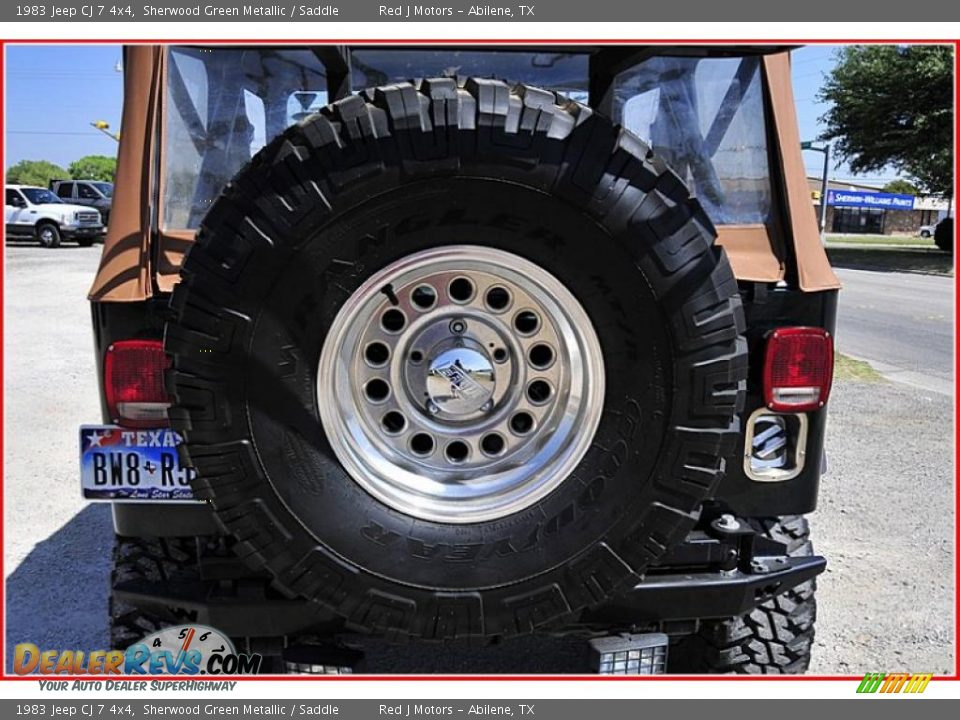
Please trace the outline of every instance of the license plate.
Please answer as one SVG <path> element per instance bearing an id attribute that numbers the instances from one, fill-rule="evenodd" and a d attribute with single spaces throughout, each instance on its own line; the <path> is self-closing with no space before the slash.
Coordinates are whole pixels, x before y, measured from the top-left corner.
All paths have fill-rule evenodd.
<path id="1" fill-rule="evenodd" d="M 88 425 L 80 427 L 80 461 L 82 494 L 85 499 L 98 501 L 175 502 L 199 502 L 194 498 L 190 484 L 195 474 L 194 469 L 180 466 L 176 448 L 181 438 L 171 429 L 149 429 L 137 430 L 113 426 Z"/>

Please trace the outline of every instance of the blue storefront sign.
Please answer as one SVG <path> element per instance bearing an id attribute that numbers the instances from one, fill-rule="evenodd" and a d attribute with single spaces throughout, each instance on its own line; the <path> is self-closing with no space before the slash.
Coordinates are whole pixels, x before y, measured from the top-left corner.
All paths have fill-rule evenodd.
<path id="1" fill-rule="evenodd" d="M 836 207 L 847 207 L 870 208 L 898 210 L 913 210 L 915 197 L 911 195 L 864 191 L 830 189 L 827 193 L 827 204 Z"/>

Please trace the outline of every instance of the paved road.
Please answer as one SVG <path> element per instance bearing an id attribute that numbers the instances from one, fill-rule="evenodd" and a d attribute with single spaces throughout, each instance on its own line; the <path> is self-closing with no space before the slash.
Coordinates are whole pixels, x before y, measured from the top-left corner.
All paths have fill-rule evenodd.
<path id="1" fill-rule="evenodd" d="M 952 398 L 893 383 L 865 383 L 839 382 L 831 400 L 831 420 L 827 442 L 832 472 L 822 481 L 820 509 L 811 517 L 817 549 L 829 558 L 829 571 L 820 578 L 820 609 L 813 672 L 909 671 L 953 672 L 953 491 L 951 452 Z M 109 562 L 112 528 L 108 506 L 84 504 L 77 489 L 77 426 L 99 419 L 89 312 L 85 298 L 100 251 L 66 246 L 54 252 L 31 246 L 6 247 L 6 271 L 4 521 L 8 651 L 18 642 L 33 642 L 45 648 L 106 649 Z M 560 642 L 542 646 L 525 639 L 497 646 L 457 652 L 443 648 L 393 647 L 377 653 L 369 669 L 381 672 L 559 672 L 577 670 L 581 646 Z M 853 312 L 844 311 L 842 342 L 857 337 Z M 857 295 L 856 284 L 873 286 L 844 272 L 850 298 Z M 906 331 L 893 324 L 884 331 L 893 336 Z M 893 318 L 911 315 L 890 311 Z"/>
<path id="2" fill-rule="evenodd" d="M 106 649 L 106 608 L 112 523 L 107 505 L 89 505 L 81 500 L 78 482 L 77 429 L 80 424 L 100 421 L 89 306 L 86 298 L 102 247 L 82 248 L 69 244 L 52 251 L 29 245 L 6 246 L 4 363 L 5 367 L 4 570 L 7 580 L 7 637 L 8 659 L 16 642 L 30 641 L 46 648 Z"/>
<path id="3" fill-rule="evenodd" d="M 837 343 L 840 351 L 850 356 L 869 361 L 872 366 L 890 379 L 924 390 L 953 395 L 953 322 L 954 314 L 953 293 L 954 279 L 942 276 L 846 269 L 836 270 L 844 284 L 840 297 Z"/>

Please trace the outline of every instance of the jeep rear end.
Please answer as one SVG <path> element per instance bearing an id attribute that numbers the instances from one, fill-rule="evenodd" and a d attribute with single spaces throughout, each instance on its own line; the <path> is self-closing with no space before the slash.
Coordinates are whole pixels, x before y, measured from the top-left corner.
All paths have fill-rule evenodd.
<path id="1" fill-rule="evenodd" d="M 125 97 L 114 208 L 91 300 L 103 424 L 82 429 L 81 462 L 85 495 L 112 503 L 116 539 L 111 641 L 120 648 L 163 626 L 188 621 L 214 627 L 271 658 L 273 672 L 349 672 L 364 666 L 350 644 L 359 636 L 477 643 L 530 634 L 583 637 L 592 671 L 608 674 L 683 672 L 799 673 L 807 669 L 813 637 L 814 581 L 827 562 L 812 552 L 805 515 L 815 510 L 821 474 L 839 285 L 821 244 L 803 170 L 786 47 L 482 46 L 465 49 L 360 46 L 348 47 L 127 47 Z"/>

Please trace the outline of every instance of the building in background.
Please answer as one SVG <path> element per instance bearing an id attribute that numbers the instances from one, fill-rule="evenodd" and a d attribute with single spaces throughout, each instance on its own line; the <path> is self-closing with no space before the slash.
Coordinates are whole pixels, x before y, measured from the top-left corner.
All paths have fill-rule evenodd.
<path id="1" fill-rule="evenodd" d="M 952 212 L 952 199 L 885 193 L 875 186 L 831 181 L 828 185 L 827 198 L 826 232 L 841 234 L 919 234 L 921 226 L 932 225 Z M 819 219 L 821 198 L 821 177 L 807 177 L 814 210 Z"/>

